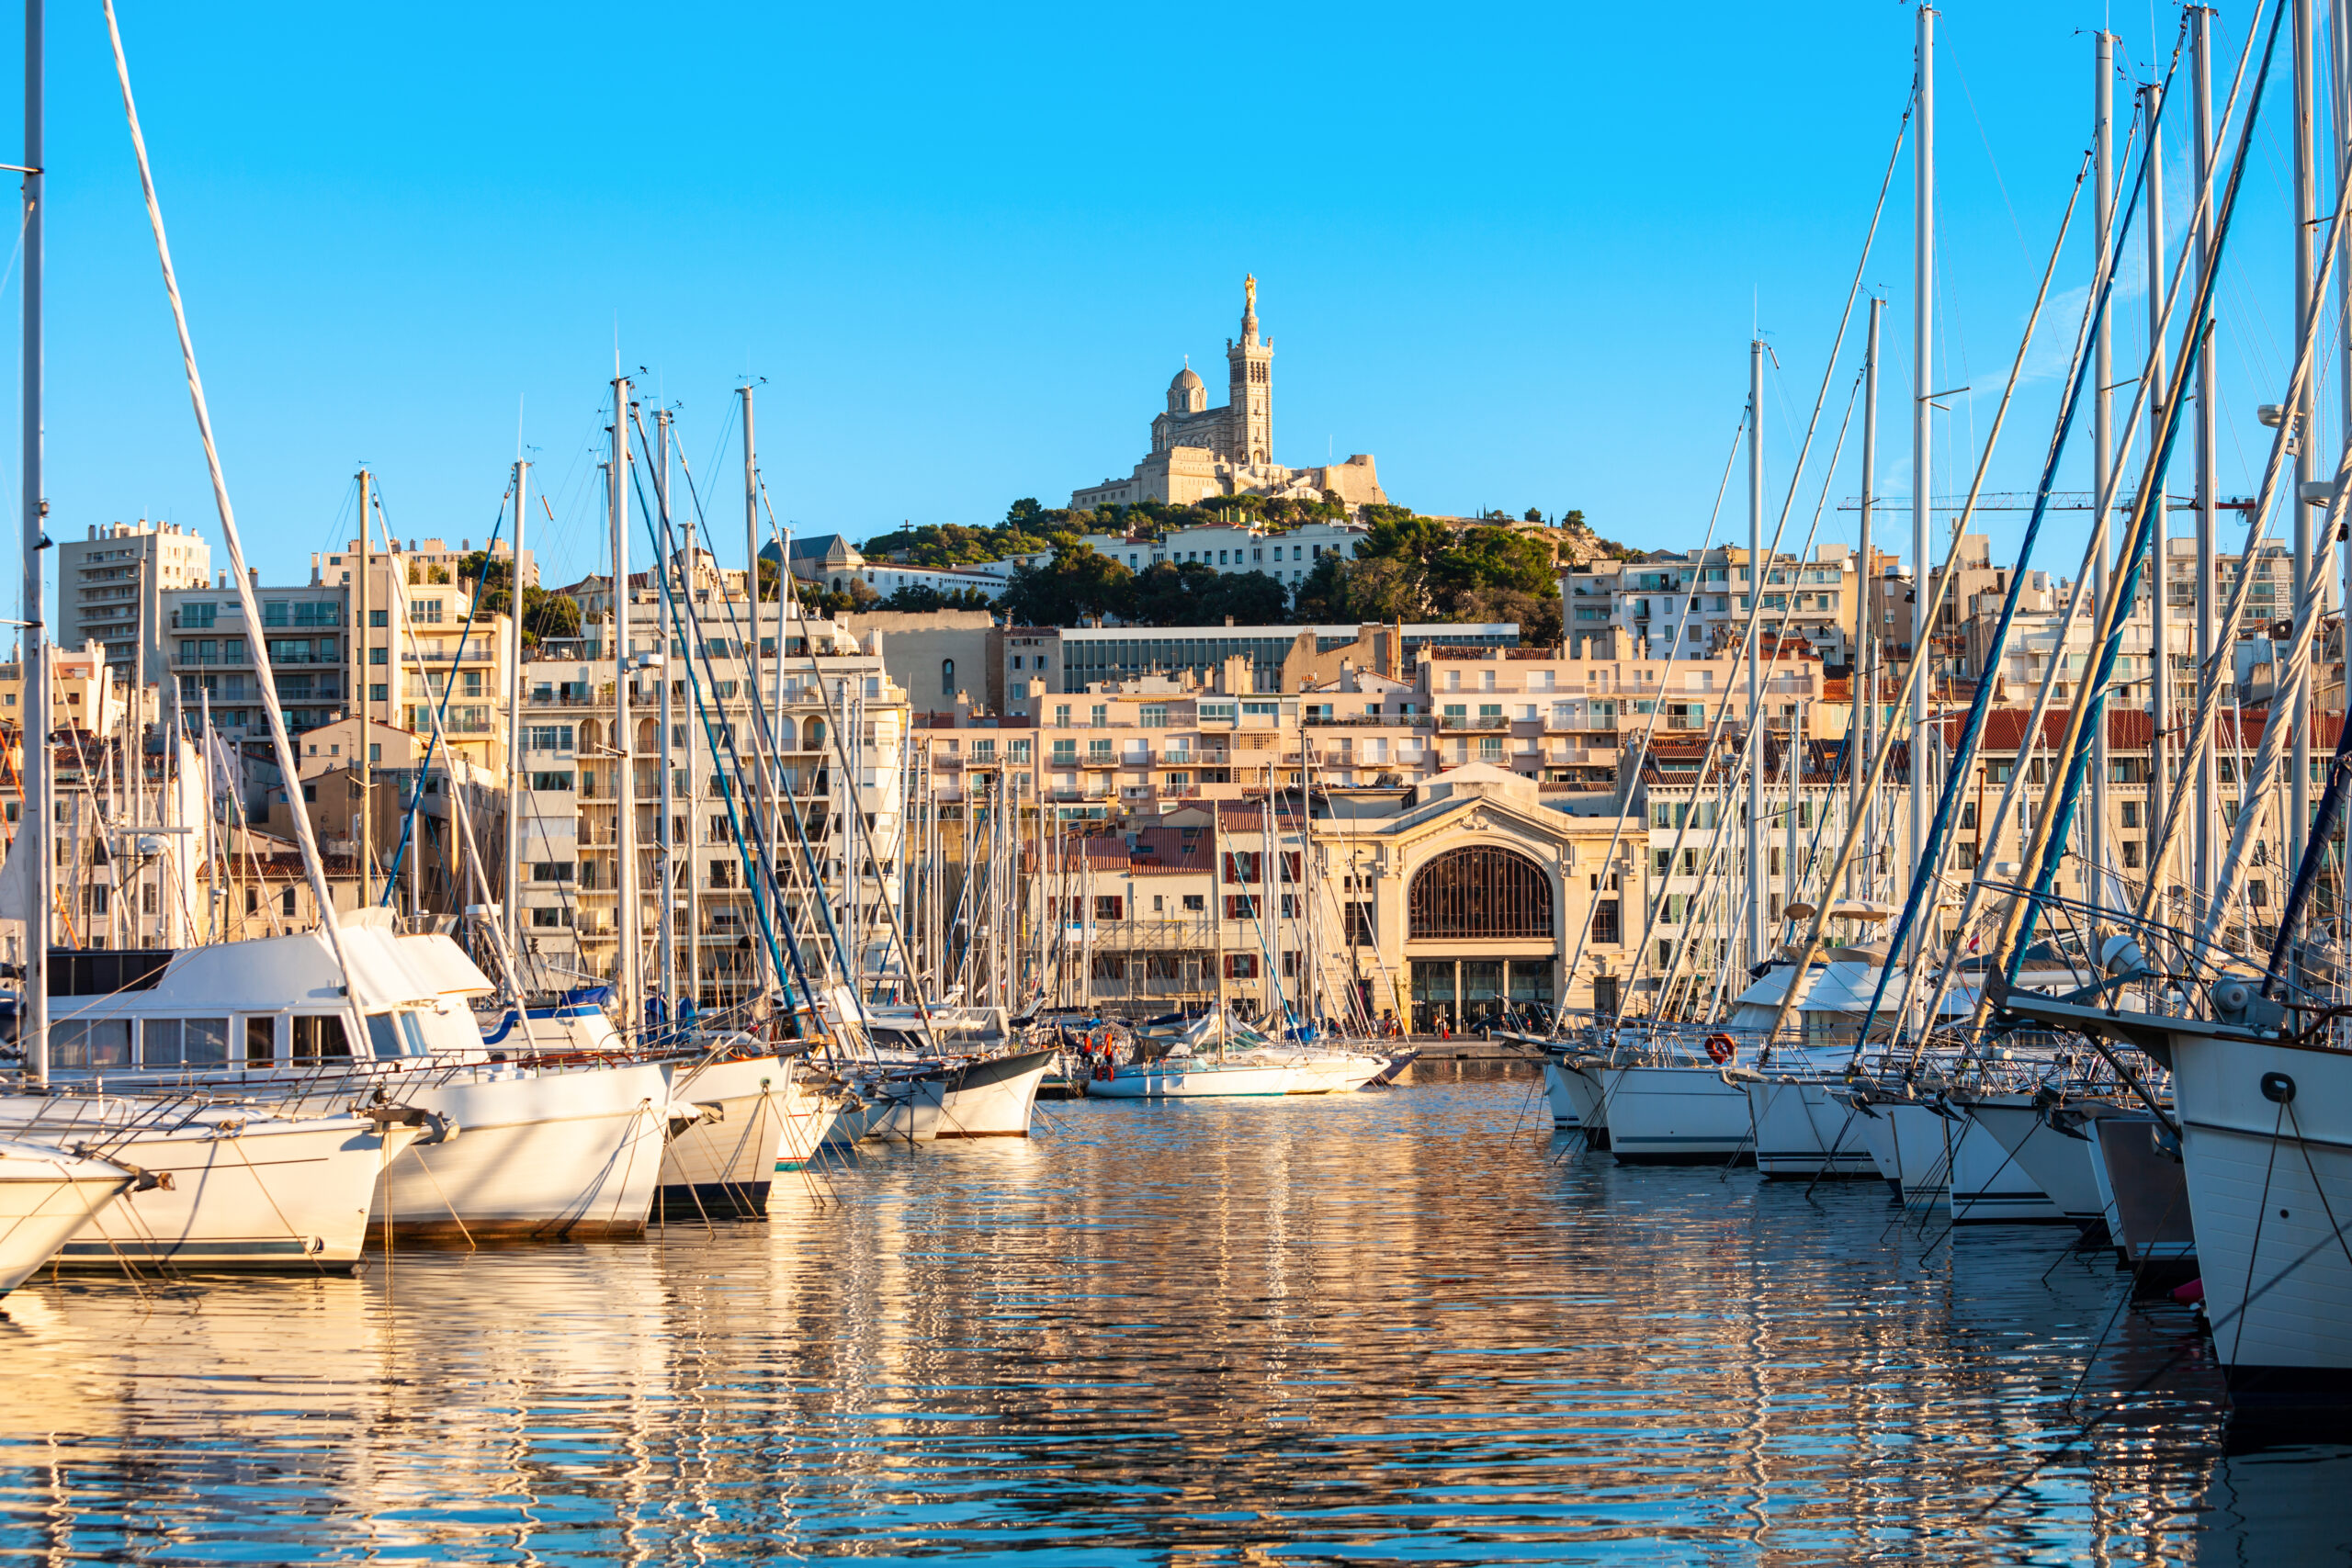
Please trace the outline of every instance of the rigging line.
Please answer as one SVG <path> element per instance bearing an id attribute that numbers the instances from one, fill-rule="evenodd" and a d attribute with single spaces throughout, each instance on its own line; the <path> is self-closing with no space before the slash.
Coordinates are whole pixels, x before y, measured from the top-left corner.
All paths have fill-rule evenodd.
<path id="1" fill-rule="evenodd" d="M 2030 265 L 2031 256 L 2018 214 L 1981 116 L 1974 103 L 1969 82 L 1953 43 L 1951 21 L 1947 17 L 1935 39 L 1940 53 L 1950 61 L 1959 79 L 1975 127 L 2016 237 L 2022 259 Z M 1938 272 L 1938 288 L 1940 295 L 1941 268 Z"/>

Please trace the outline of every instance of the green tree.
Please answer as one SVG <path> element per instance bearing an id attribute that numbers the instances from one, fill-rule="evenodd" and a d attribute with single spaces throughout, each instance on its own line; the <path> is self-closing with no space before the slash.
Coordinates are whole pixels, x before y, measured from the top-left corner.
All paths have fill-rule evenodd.
<path id="1" fill-rule="evenodd" d="M 1544 515 L 1541 508 L 1530 506 L 1523 514 L 1522 521 L 1532 523 L 1540 524 L 1544 522 Z"/>
<path id="2" fill-rule="evenodd" d="M 1073 539 L 1057 546 L 1051 560 L 1044 567 L 1018 566 L 1000 602 L 1010 625 L 1073 626 L 1088 615 L 1122 615 L 1126 610 L 1134 575 L 1125 566 Z"/>
<path id="3" fill-rule="evenodd" d="M 879 608 L 894 612 L 928 613 L 945 609 L 959 610 L 989 610 L 993 604 L 982 590 L 969 587 L 943 592 L 933 585 L 917 583 L 903 585 L 881 602 Z"/>

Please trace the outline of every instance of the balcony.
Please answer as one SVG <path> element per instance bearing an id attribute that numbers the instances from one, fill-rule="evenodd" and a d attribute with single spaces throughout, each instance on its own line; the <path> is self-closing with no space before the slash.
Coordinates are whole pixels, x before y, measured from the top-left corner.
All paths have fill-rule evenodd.
<path id="1" fill-rule="evenodd" d="M 1501 716 L 1441 716 L 1438 721 L 1439 730 L 1450 732 L 1487 731 L 1501 732 L 1507 728 L 1511 721 Z"/>

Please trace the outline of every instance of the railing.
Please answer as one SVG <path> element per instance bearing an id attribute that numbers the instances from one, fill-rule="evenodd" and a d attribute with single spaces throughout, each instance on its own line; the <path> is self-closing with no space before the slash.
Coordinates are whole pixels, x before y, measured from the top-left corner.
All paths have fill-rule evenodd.
<path id="1" fill-rule="evenodd" d="M 1500 731 L 1506 728 L 1510 721 L 1500 716 L 1441 716 L 1437 725 L 1441 730 L 1452 732 L 1469 731 Z"/>

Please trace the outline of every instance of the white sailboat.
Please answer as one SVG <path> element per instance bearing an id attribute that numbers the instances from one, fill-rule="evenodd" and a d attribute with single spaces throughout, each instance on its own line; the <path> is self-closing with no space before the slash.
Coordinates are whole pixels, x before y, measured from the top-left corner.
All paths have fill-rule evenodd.
<path id="1" fill-rule="evenodd" d="M 110 1162 L 71 1154 L 52 1146 L 12 1140 L 0 1142 L 0 1296 L 17 1288 L 86 1230 L 136 1179 L 134 1173 Z"/>

